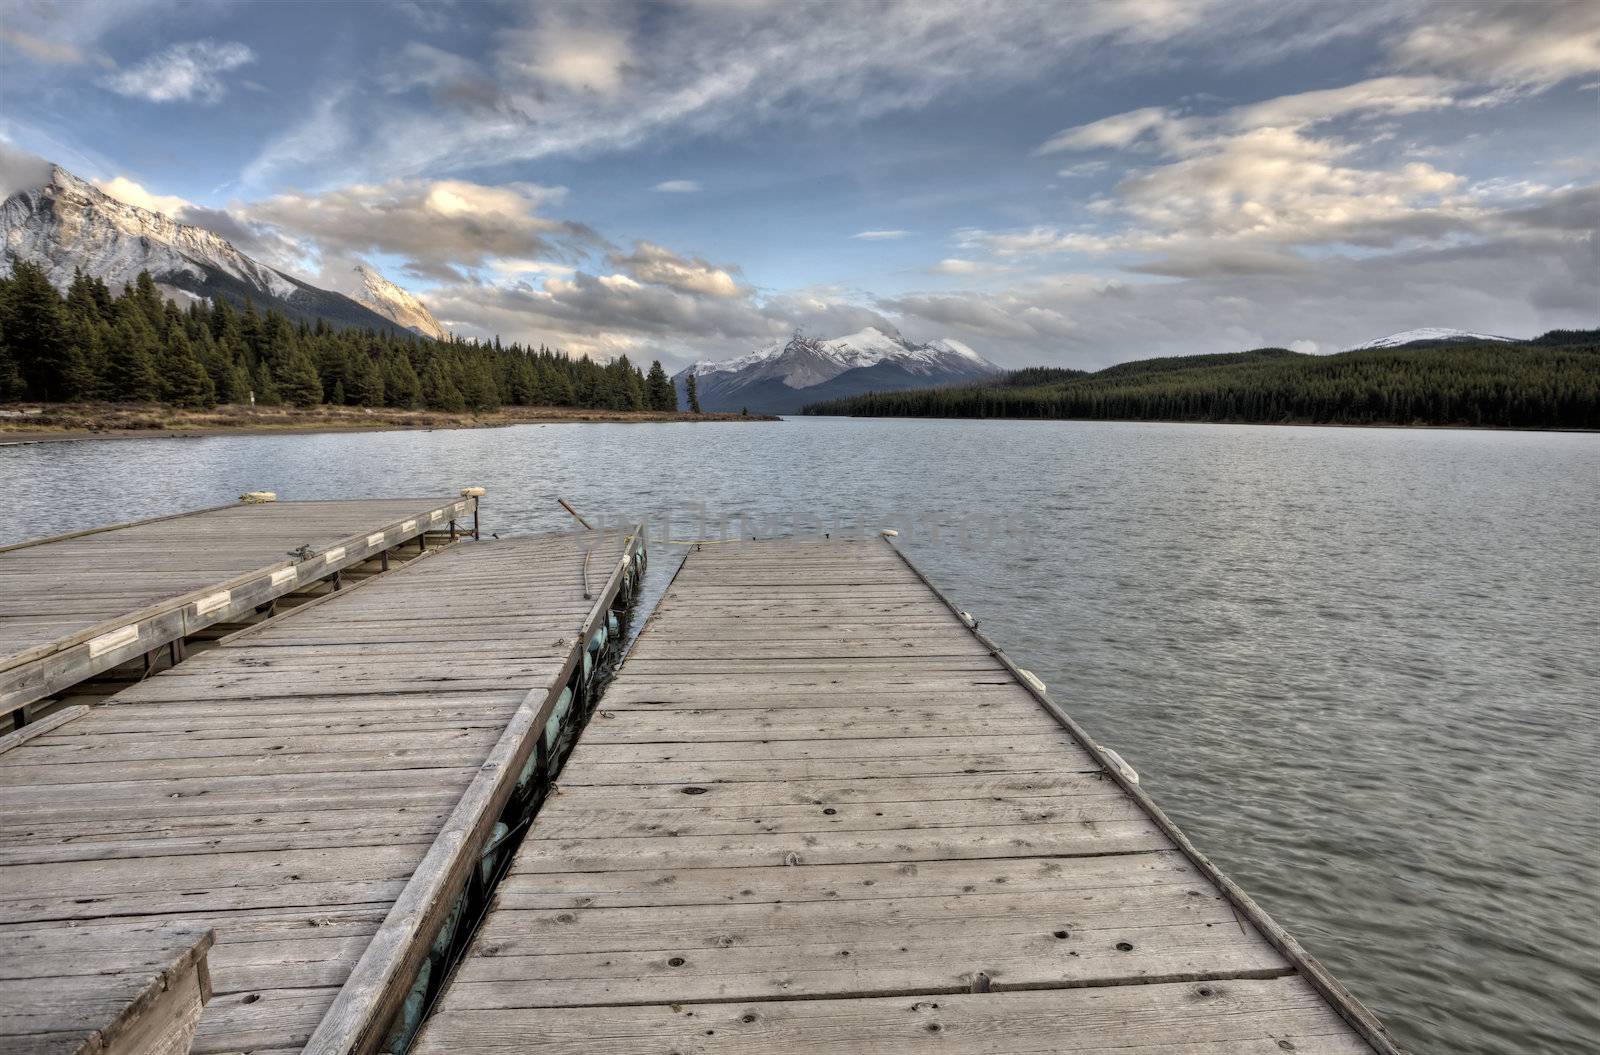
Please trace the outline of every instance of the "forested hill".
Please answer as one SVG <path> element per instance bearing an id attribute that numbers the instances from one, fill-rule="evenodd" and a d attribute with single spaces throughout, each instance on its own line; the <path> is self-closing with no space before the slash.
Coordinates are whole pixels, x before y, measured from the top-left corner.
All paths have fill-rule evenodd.
<path id="1" fill-rule="evenodd" d="M 225 299 L 193 301 L 184 309 L 163 298 L 147 271 L 116 296 L 100 279 L 79 275 L 62 296 L 37 265 L 17 260 L 9 276 L 0 277 L 0 403 L 152 402 L 203 408 L 222 402 L 309 407 L 320 404 L 458 411 L 492 410 L 507 405 L 677 411 L 677 394 L 658 361 L 645 374 L 624 356 L 605 364 L 515 343 L 431 339 L 384 329 L 336 329 L 325 323 L 294 322 L 278 311 L 237 310 Z"/>
<path id="2" fill-rule="evenodd" d="M 877 393 L 809 405 L 803 413 L 822 415 L 1410 425 L 1451 425 L 1554 428 L 1600 428 L 1600 330 L 1553 331 L 1528 342 L 1433 342 L 1314 356 L 1272 347 L 1228 354 L 1162 358 L 1124 363 L 1093 373 L 1041 368 L 1018 371 L 992 383 L 929 390 Z"/>

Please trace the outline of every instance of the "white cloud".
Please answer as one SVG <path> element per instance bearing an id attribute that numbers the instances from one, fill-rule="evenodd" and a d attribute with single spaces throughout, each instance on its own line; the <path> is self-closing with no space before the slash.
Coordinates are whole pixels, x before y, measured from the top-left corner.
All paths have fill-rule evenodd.
<path id="1" fill-rule="evenodd" d="M 960 232 L 962 244 L 1000 257 L 1115 253 L 1160 254 L 1130 266 L 1155 275 L 1194 275 L 1208 264 L 1227 274 L 1255 273 L 1278 265 L 1292 271 L 1305 263 L 1288 249 L 1342 244 L 1389 248 L 1411 241 L 1438 243 L 1474 226 L 1482 212 L 1463 178 L 1410 155 L 1381 164 L 1363 161 L 1363 152 L 1390 132 L 1374 131 L 1369 122 L 1461 105 L 1476 98 L 1471 87 L 1432 75 L 1395 75 L 1248 103 L 1208 115 L 1148 107 L 1066 129 L 1042 144 L 1039 153 L 1119 150 L 1129 167 L 1110 193 L 1085 204 L 1098 223 L 1073 232 L 1042 224 L 1025 230 Z"/>
<path id="2" fill-rule="evenodd" d="M 1039 146 L 1034 153 L 1041 155 L 1069 151 L 1080 151 L 1106 148 L 1125 150 L 1152 133 L 1171 127 L 1176 118 L 1174 112 L 1164 107 L 1148 107 L 1115 115 L 1063 130 Z"/>
<path id="3" fill-rule="evenodd" d="M 1109 163 L 1103 160 L 1090 160 L 1071 165 L 1058 170 L 1056 175 L 1062 178 L 1073 179 L 1093 176 L 1105 171 L 1109 168 Z"/>
<path id="4" fill-rule="evenodd" d="M 679 179 L 664 181 L 656 184 L 652 189 L 658 192 L 680 194 L 699 193 L 702 189 L 701 184 L 695 180 Z"/>
<path id="5" fill-rule="evenodd" d="M 891 229 L 893 230 L 864 230 L 850 236 L 852 239 L 872 241 L 895 240 L 902 239 L 909 236 L 913 232 L 906 230 Z"/>
<path id="6" fill-rule="evenodd" d="M 502 72 L 528 77 L 548 89 L 613 96 L 619 93 L 633 58 L 626 32 L 597 19 L 586 19 L 583 7 L 560 5 L 545 9 L 534 25 L 511 32 L 496 54 Z"/>
<path id="7" fill-rule="evenodd" d="M 614 254 L 610 259 L 613 265 L 646 282 L 671 288 L 682 292 L 720 298 L 741 297 L 747 292 L 732 273 L 732 269 L 717 266 L 697 257 L 684 257 L 662 246 L 644 241 L 634 243 L 633 251 L 626 256 Z"/>
<path id="8" fill-rule="evenodd" d="M 952 258 L 943 259 L 926 269 L 929 274 L 944 276 L 962 276 L 993 275 L 1011 271 L 1011 267 L 991 261 L 981 261 L 964 258 Z"/>
<path id="9" fill-rule="evenodd" d="M 221 75 L 255 61 L 255 53 L 243 43 L 198 40 L 174 44 L 107 78 L 105 85 L 120 94 L 155 102 L 196 101 L 209 104 L 220 102 L 227 92 Z"/>
<path id="10" fill-rule="evenodd" d="M 553 262 L 514 258 L 495 258 L 487 261 L 487 267 L 496 274 L 503 277 L 518 277 L 526 275 L 548 275 L 567 276 L 575 272 L 575 266 Z"/>
<path id="11" fill-rule="evenodd" d="M 192 202 L 177 196 L 152 194 L 138 183 L 124 176 L 117 176 L 110 180 L 94 180 L 95 186 L 108 195 L 126 203 L 177 218 L 181 217 L 184 212 L 194 207 Z"/>
<path id="12" fill-rule="evenodd" d="M 996 232 L 975 228 L 965 228 L 956 232 L 957 243 L 966 249 L 980 249 L 1002 258 L 1070 252 L 1097 253 L 1120 247 L 1118 242 L 1102 236 L 1088 233 L 1064 231 L 1050 225 L 1037 225 L 1023 230 Z"/>

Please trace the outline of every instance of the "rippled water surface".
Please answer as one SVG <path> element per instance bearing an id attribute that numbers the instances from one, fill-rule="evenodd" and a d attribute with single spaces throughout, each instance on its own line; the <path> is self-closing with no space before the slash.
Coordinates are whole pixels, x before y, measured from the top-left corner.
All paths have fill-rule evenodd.
<path id="1" fill-rule="evenodd" d="M 677 539 L 715 534 L 717 515 L 745 513 L 761 535 L 820 520 L 827 530 L 897 527 L 914 558 L 1098 736 L 1138 768 L 1148 789 L 1202 847 L 1419 1052 L 1593 1051 L 1600 1015 L 1600 435 L 1074 423 L 809 420 L 719 425 L 546 425 L 477 431 L 96 442 L 0 447 L 1 542 L 227 501 L 244 489 L 276 489 L 284 499 L 449 493 L 466 484 L 486 485 L 485 528 L 502 534 L 565 527 L 556 494 L 597 515 L 641 515 Z M 657 544 L 651 571 L 658 591 L 675 564 Z"/>

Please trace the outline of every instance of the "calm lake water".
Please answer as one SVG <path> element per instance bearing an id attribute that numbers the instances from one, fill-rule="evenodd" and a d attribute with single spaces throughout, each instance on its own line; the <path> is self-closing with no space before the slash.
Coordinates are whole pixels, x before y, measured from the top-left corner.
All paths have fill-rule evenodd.
<path id="1" fill-rule="evenodd" d="M 821 522 L 827 530 L 897 528 L 913 557 L 1102 741 L 1120 752 L 1186 832 L 1417 1051 L 1469 1053 L 1593 1051 L 1600 1014 L 1600 435 L 1125 424 L 804 419 L 772 423 L 522 426 L 497 430 L 71 443 L 0 448 L 0 490 L 13 517 L 0 527 L 0 542 L 228 501 L 245 489 L 274 489 L 285 499 L 442 494 L 470 484 L 487 486 L 484 528 L 505 534 L 567 527 L 557 494 L 595 515 L 644 517 L 676 539 L 717 534 L 716 518 L 744 513 L 761 536 Z M 650 571 L 657 592 L 678 562 L 658 543 Z"/>

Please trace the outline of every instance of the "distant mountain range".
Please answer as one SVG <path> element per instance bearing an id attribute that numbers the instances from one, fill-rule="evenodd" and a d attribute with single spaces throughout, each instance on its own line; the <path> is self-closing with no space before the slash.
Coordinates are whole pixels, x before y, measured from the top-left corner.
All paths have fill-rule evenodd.
<path id="1" fill-rule="evenodd" d="M 1430 328 L 1399 334 L 1330 356 L 1275 348 L 1129 361 L 1090 373 L 1059 368 L 1030 368 L 968 385 L 862 395 L 811 404 L 806 414 L 869 416 L 1458 426 L 1600 429 L 1600 330 L 1557 330 L 1524 340 Z"/>
<path id="2" fill-rule="evenodd" d="M 319 288 L 251 258 L 220 235 L 154 211 L 120 201 L 59 166 L 52 166 L 47 182 L 17 191 L 0 204 L 0 229 L 4 236 L 0 262 L 7 270 L 15 257 L 41 265 L 56 288 L 65 290 L 78 269 L 118 290 L 147 270 L 165 293 L 182 302 L 186 298 L 225 299 L 241 307 L 247 298 L 260 309 L 276 308 L 297 321 L 325 320 L 332 325 L 445 336 L 446 332 L 416 297 L 365 266 L 356 268 L 359 287 L 355 297 Z"/>
<path id="3" fill-rule="evenodd" d="M 805 404 L 874 392 L 925 388 L 979 380 L 1000 374 L 1002 370 L 959 341 L 946 338 L 920 344 L 870 326 L 854 334 L 832 339 L 816 339 L 799 334 L 732 360 L 696 363 L 673 377 L 682 404 L 687 406 L 686 379 L 694 374 L 700 403 L 705 411 L 735 411 L 746 409 L 756 413 L 797 413 Z"/>

